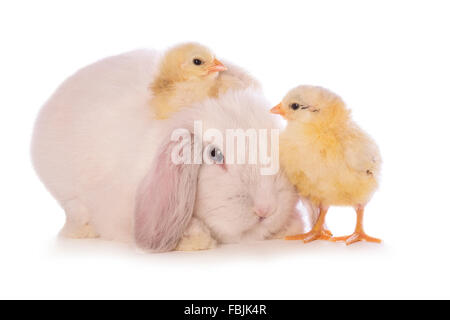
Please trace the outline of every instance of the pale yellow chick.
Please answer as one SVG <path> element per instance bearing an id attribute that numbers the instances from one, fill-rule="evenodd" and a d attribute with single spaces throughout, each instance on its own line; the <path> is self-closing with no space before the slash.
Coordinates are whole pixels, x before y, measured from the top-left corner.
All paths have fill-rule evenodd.
<path id="1" fill-rule="evenodd" d="M 381 159 L 377 145 L 357 124 L 352 121 L 350 111 L 340 97 L 324 88 L 312 86 L 300 86 L 291 90 L 284 98 L 280 104 L 273 108 L 270 112 L 282 115 L 287 121 L 287 127 L 280 137 L 280 161 L 289 178 L 302 196 L 306 197 L 320 209 L 319 218 L 310 233 L 287 238 L 291 240 L 300 239 L 306 242 L 318 239 L 323 239 L 335 241 L 344 241 L 348 244 L 363 240 L 373 242 L 380 242 L 381 240 L 367 236 L 363 229 L 363 220 L 364 208 L 377 188 L 380 171 Z M 349 236 L 332 238 L 330 233 L 324 226 L 325 218 L 328 208 L 333 205 L 340 206 L 353 206 L 357 213 L 357 225 L 354 233 Z"/>
<path id="2" fill-rule="evenodd" d="M 208 48 L 196 43 L 186 43 L 174 47 L 168 50 L 162 58 L 157 76 L 150 86 L 153 96 L 150 105 L 154 110 L 156 119 L 164 119 L 168 118 L 182 107 L 204 99 L 208 97 L 215 97 L 219 94 L 226 91 L 231 88 L 245 88 L 252 85 L 258 87 L 259 83 L 246 74 L 244 71 L 237 67 L 232 66 L 228 68 L 223 65 Z"/>

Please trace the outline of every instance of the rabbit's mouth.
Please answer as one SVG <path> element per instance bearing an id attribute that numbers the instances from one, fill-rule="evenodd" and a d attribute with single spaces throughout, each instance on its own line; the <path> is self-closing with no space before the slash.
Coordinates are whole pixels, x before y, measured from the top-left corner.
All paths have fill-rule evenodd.
<path id="1" fill-rule="evenodd" d="M 271 218 L 266 218 L 262 219 L 258 219 L 256 223 L 254 223 L 252 227 L 247 228 L 243 233 L 242 231 L 242 238 L 245 239 L 256 240 L 260 240 L 269 239 L 275 235 L 279 232 L 279 228 L 276 230 L 272 230 L 274 229 L 273 222 L 270 222 Z"/>
<path id="2" fill-rule="evenodd" d="M 274 224 L 275 220 L 273 218 L 275 214 L 276 213 L 272 212 L 266 216 L 260 217 L 262 216 L 257 216 L 255 217 L 255 221 L 252 226 L 248 228 L 245 232 L 246 233 L 253 231 L 251 230 L 259 229 L 265 232 L 273 233 L 271 232 L 274 232 L 270 229 L 274 229 Z M 278 231 L 273 231 L 276 232 Z"/>

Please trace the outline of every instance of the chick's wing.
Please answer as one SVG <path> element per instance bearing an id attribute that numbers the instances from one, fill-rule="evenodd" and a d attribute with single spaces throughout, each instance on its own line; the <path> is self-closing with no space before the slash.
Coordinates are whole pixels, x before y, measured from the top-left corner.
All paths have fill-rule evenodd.
<path id="1" fill-rule="evenodd" d="M 343 142 L 344 155 L 347 165 L 351 168 L 362 173 L 372 174 L 376 174 L 379 172 L 379 168 L 381 164 L 381 159 L 378 147 L 374 141 L 366 134 L 360 130 L 356 130 L 349 134 Z"/>

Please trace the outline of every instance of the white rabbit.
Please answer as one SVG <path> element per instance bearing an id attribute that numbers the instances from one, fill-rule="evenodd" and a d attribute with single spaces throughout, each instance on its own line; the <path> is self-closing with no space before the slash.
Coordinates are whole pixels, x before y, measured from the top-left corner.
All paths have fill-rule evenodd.
<path id="1" fill-rule="evenodd" d="M 226 170 L 221 165 L 173 165 L 169 158 L 174 144 L 169 137 L 173 129 L 186 128 L 194 137 L 193 120 L 202 120 L 204 129 L 215 128 L 222 132 L 226 129 L 276 128 L 268 111 L 268 104 L 260 95 L 249 90 L 236 92 L 230 91 L 216 99 L 208 100 L 181 111 L 169 120 L 153 120 L 148 103 L 151 97 L 148 86 L 154 75 L 159 54 L 153 51 L 141 50 L 105 59 L 83 69 L 64 82 L 42 109 L 36 122 L 32 145 L 33 164 L 40 178 L 66 212 L 66 223 L 61 233 L 68 237 L 99 237 L 123 241 L 134 241 L 142 248 L 156 251 L 205 249 L 213 247 L 218 243 L 227 243 L 245 240 L 260 240 L 304 232 L 302 220 L 295 208 L 298 197 L 294 189 L 281 172 L 270 176 L 261 176 L 258 165 L 226 165 Z"/>

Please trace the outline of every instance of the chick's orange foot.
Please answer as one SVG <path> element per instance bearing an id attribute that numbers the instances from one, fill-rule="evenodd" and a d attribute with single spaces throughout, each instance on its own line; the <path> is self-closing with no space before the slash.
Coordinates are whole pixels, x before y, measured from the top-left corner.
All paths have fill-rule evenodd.
<path id="1" fill-rule="evenodd" d="M 363 241 L 377 243 L 381 243 L 382 241 L 383 240 L 377 238 L 371 237 L 366 234 L 363 232 L 356 232 L 352 234 L 353 235 L 338 237 L 334 237 L 330 238 L 330 241 L 337 242 L 345 242 L 347 246 L 356 242 Z"/>
<path id="2" fill-rule="evenodd" d="M 328 230 L 323 228 L 320 230 L 311 230 L 310 232 L 293 236 L 288 236 L 284 238 L 287 240 L 303 240 L 304 244 L 315 240 L 330 240 L 332 236 L 332 233 Z"/>

